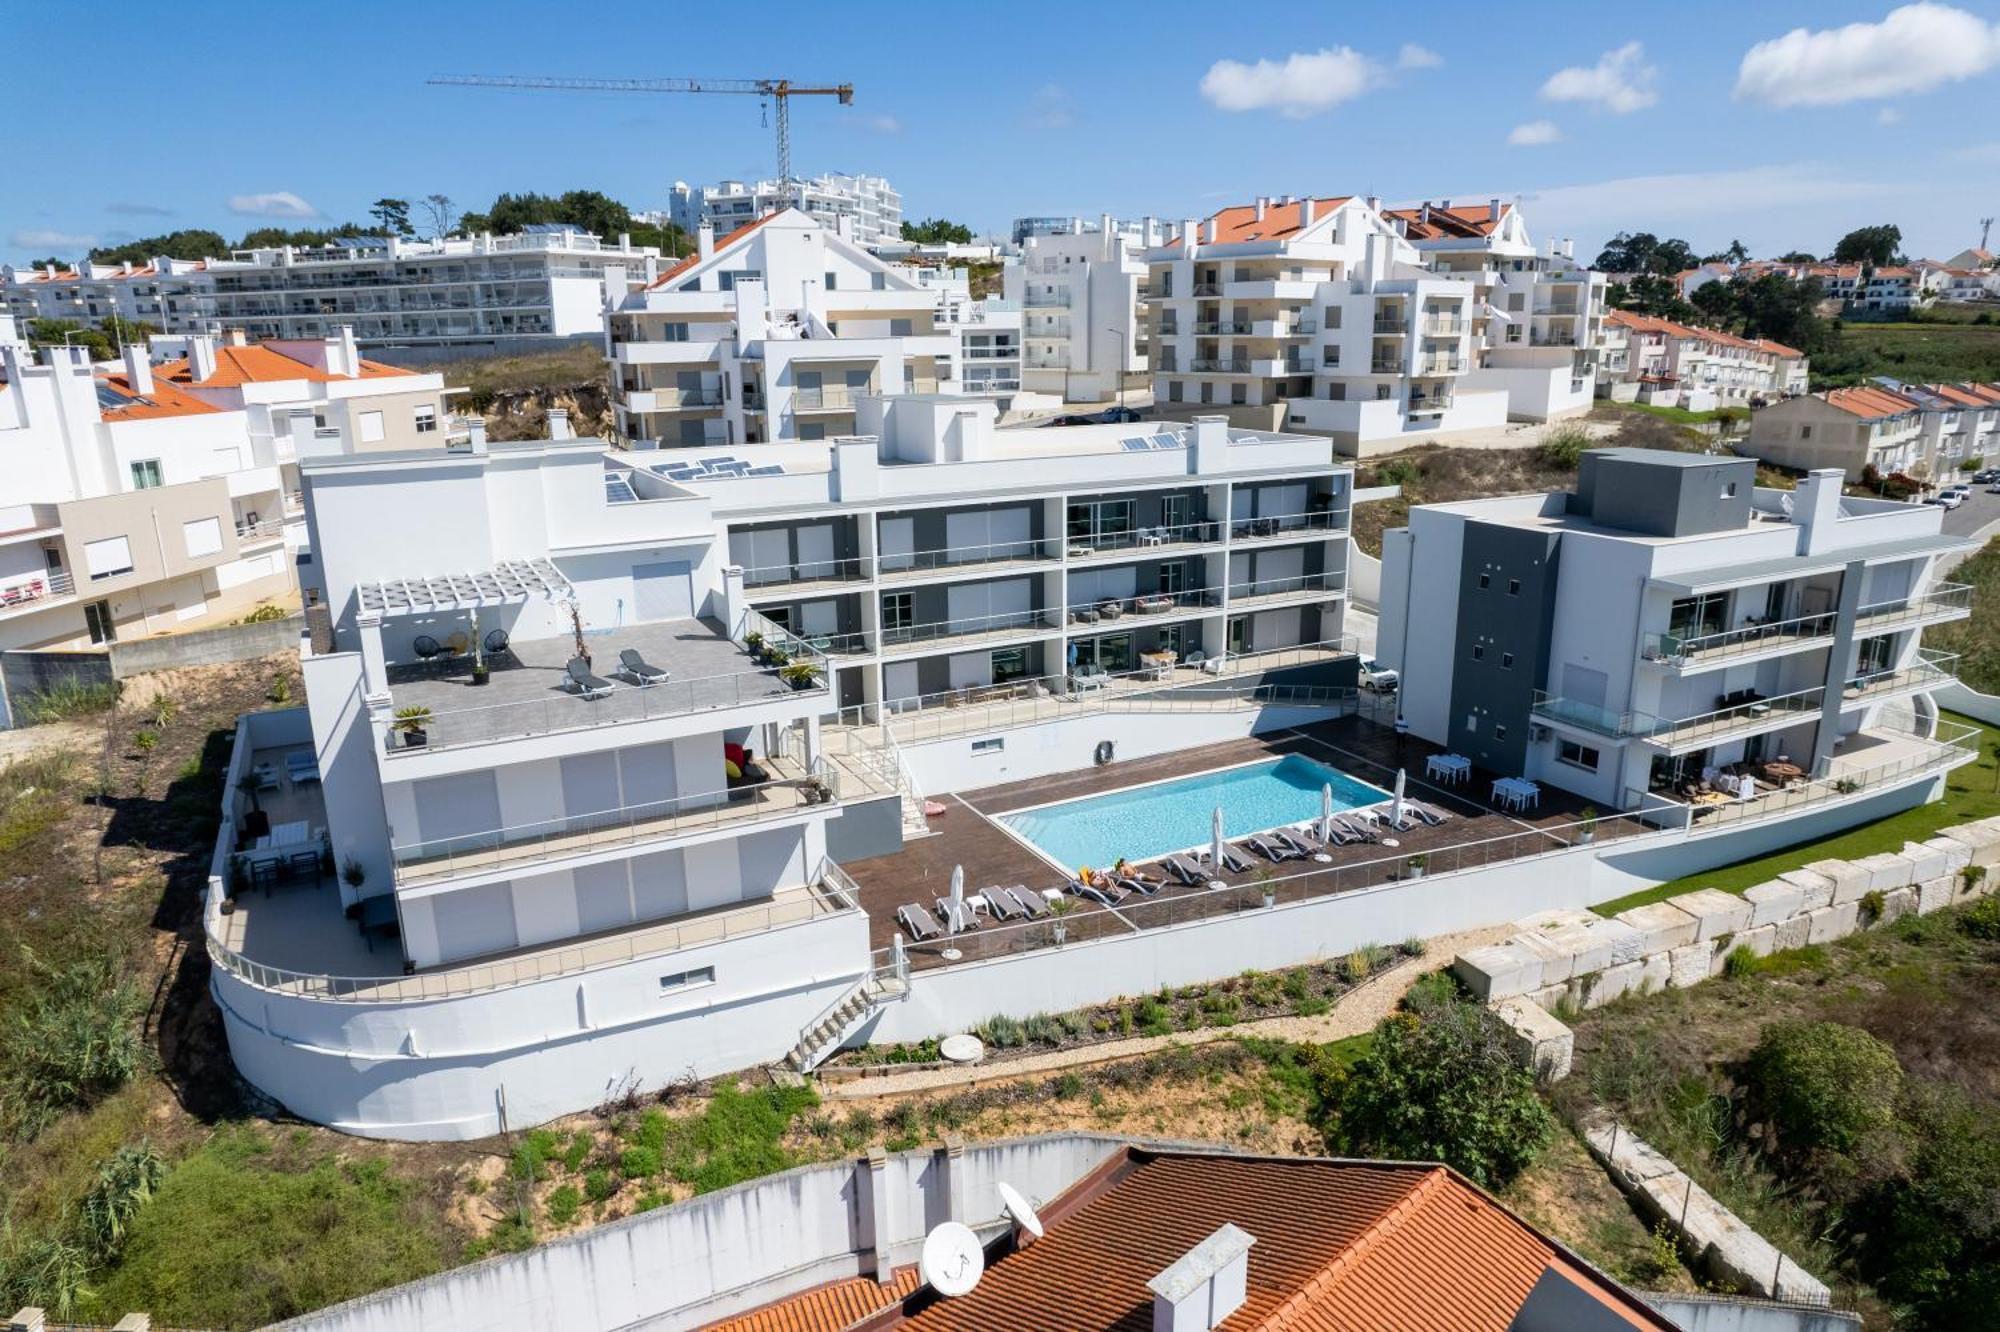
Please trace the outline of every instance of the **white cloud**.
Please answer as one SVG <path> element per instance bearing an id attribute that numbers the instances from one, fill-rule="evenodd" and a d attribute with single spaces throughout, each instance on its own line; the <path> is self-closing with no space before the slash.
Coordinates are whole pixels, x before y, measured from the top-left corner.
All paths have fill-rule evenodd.
<path id="1" fill-rule="evenodd" d="M 232 196 L 228 201 L 229 210 L 237 215 L 289 219 L 311 219 L 319 216 L 318 210 L 298 195 L 289 191 L 277 191 L 266 193 Z"/>
<path id="2" fill-rule="evenodd" d="M 106 205 L 106 211 L 115 215 L 153 217 L 168 217 L 174 214 L 173 209 L 158 205 L 140 202 L 113 202 Z"/>
<path id="3" fill-rule="evenodd" d="M 1263 58 L 1251 64 L 1223 59 L 1212 65 L 1199 84 L 1202 95 L 1219 109 L 1236 112 L 1271 109 L 1291 119 L 1305 118 L 1362 95 L 1386 81 L 1387 75 L 1379 61 L 1342 45 L 1310 53 L 1294 52 L 1280 61 Z"/>
<path id="4" fill-rule="evenodd" d="M 69 233 L 51 229 L 22 229 L 9 234 L 9 243 L 19 249 L 40 251 L 75 252 L 88 250 L 97 244 L 98 237 L 94 235 Z"/>
<path id="5" fill-rule="evenodd" d="M 1398 69 L 1408 70 L 1432 68 L 1440 66 L 1445 62 L 1440 55 L 1420 45 L 1413 43 L 1406 43 L 1400 49 L 1396 63 Z"/>
<path id="6" fill-rule="evenodd" d="M 1877 123 L 1882 126 L 1893 126 L 1902 122 L 1902 114 L 1900 110 L 1894 107 L 1883 107 L 1878 112 L 1876 118 Z"/>
<path id="7" fill-rule="evenodd" d="M 1627 114 L 1652 105 L 1659 99 L 1654 86 L 1658 70 L 1645 63 L 1642 44 L 1635 40 L 1604 54 L 1593 67 L 1574 66 L 1562 69 L 1547 79 L 1539 92 L 1544 100 L 1594 103 L 1615 114 Z"/>
<path id="8" fill-rule="evenodd" d="M 1507 144 L 1514 146 L 1539 146 L 1560 142 L 1564 135 L 1554 122 L 1543 119 L 1524 123 L 1514 127 L 1507 136 Z"/>
<path id="9" fill-rule="evenodd" d="M 1891 11 L 1880 23 L 1856 23 L 1816 32 L 1802 27 L 1754 46 L 1742 58 L 1734 96 L 1782 107 L 1828 105 L 1921 92 L 1980 74 L 2000 64 L 2000 24 L 1990 24 L 1966 11 L 1939 4 L 1917 2 Z"/>
<path id="10" fill-rule="evenodd" d="M 878 134 L 887 135 L 896 135 L 903 132 L 904 126 L 897 117 L 887 114 L 873 114 L 863 118 L 862 124 L 865 129 Z"/>
<path id="11" fill-rule="evenodd" d="M 1751 167 L 1737 170 L 1653 175 L 1550 188 L 1520 196 L 1538 234 L 1610 233 L 1621 228 L 1641 227 L 1663 235 L 1683 224 L 1711 225 L 1717 215 L 1774 211 L 1784 215 L 1795 232 L 1807 208 L 1827 204 L 1856 205 L 1901 196 L 1906 186 L 1886 178 L 1859 177 L 1829 169 L 1825 163 L 1806 162 Z M 1825 226 L 1823 217 L 1810 222 L 1816 234 L 1799 237 L 1790 244 L 1811 246 Z"/>
<path id="12" fill-rule="evenodd" d="M 1028 128 L 1047 130 L 1060 130 L 1069 128 L 1075 124 L 1075 115 L 1071 97 L 1067 89 L 1055 84 L 1046 84 L 1036 89 L 1030 98 L 1027 119 Z"/>

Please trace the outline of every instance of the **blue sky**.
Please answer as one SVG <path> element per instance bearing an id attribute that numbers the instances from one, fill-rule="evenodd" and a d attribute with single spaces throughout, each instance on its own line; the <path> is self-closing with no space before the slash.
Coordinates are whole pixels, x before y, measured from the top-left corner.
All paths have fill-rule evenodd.
<path id="1" fill-rule="evenodd" d="M 1741 238 L 1761 255 L 1798 247 L 1824 253 L 1848 227 L 1893 220 L 1912 254 L 1943 257 L 1978 241 L 1978 217 L 2000 212 L 2000 4 L 1681 3 L 1658 13 L 1596 3 L 1271 5 L 1042 3 L 844 9 L 830 4 L 480 3 L 249 6 L 185 0 L 167 10 L 119 2 L 82 13 L 52 0 L 14 0 L 0 114 L 14 131 L 0 204 L 0 257 L 16 262 L 180 227 L 211 227 L 231 238 L 267 220 L 360 219 L 376 196 L 439 193 L 481 208 L 499 191 L 599 188 L 636 208 L 663 207 L 670 182 L 772 173 L 774 145 L 753 97 L 533 93 L 426 87 L 427 74 L 453 72 L 613 76 L 772 76 L 855 83 L 854 107 L 801 98 L 793 114 L 795 168 L 881 172 L 903 192 L 907 216 L 946 215 L 985 230 L 1042 213 L 1196 216 L 1261 193 L 1376 193 L 1390 200 L 1519 198 L 1538 237 L 1573 236 L 1584 258 L 1621 227 L 1684 236 L 1701 251 Z"/>

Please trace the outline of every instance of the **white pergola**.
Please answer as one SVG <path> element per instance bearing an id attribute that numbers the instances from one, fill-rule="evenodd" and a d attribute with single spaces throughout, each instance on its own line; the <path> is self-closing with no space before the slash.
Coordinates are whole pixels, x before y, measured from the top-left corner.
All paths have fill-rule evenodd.
<path id="1" fill-rule="evenodd" d="M 539 597 L 557 601 L 573 596 L 573 585 L 548 558 L 505 561 L 491 569 L 438 575 L 406 577 L 360 584 L 358 591 L 360 610 L 381 615 L 477 610 L 482 607 L 523 603 Z"/>

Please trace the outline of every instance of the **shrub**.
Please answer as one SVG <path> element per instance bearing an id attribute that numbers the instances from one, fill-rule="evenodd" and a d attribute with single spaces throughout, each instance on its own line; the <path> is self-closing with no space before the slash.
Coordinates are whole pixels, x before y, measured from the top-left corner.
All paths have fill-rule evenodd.
<path id="1" fill-rule="evenodd" d="M 1726 954 L 1724 964 L 1724 971 L 1727 978 L 1742 979 L 1758 972 L 1758 957 L 1748 945 L 1738 945 Z"/>
<path id="2" fill-rule="evenodd" d="M 85 1247 L 64 1237 L 46 1236 L 13 1243 L 0 1250 L 0 1301 L 12 1309 L 32 1305 L 41 1307 L 58 1319 L 68 1319 L 76 1312 L 79 1301 L 87 1294 L 91 1257 Z"/>
<path id="3" fill-rule="evenodd" d="M 1422 477 L 1422 465 L 1414 459 L 1400 458 L 1387 460 L 1375 468 L 1373 484 L 1380 486 L 1395 486 L 1410 487 Z"/>
<path id="4" fill-rule="evenodd" d="M 594 1143 L 592 1135 L 585 1131 L 580 1130 L 574 1133 L 560 1156 L 565 1168 L 573 1173 L 580 1169 L 587 1158 Z"/>
<path id="5" fill-rule="evenodd" d="M 289 703 L 292 697 L 292 684 L 289 676 L 282 674 L 273 677 L 267 696 L 272 703 L 281 704 Z"/>
<path id="6" fill-rule="evenodd" d="M 1858 903 L 1858 918 L 1861 925 L 1866 927 L 1881 919 L 1886 909 L 1886 897 L 1883 890 L 1873 889 L 1864 894 Z"/>
<path id="7" fill-rule="evenodd" d="M 1416 958 L 1424 956 L 1427 951 L 1427 940 L 1414 936 L 1403 941 L 1399 949 L 1405 957 Z"/>
<path id="8" fill-rule="evenodd" d="M 1373 969 L 1371 957 L 1366 950 L 1358 949 L 1343 957 L 1340 964 L 1341 978 L 1351 984 L 1358 983 L 1366 979 Z"/>
<path id="9" fill-rule="evenodd" d="M 1489 1189 L 1506 1184 L 1530 1164 L 1554 1131 L 1551 1115 L 1538 1094 L 1532 1077 L 1515 1063 L 1500 1021 L 1484 1009 L 1453 995 L 1442 999 L 1426 992 L 1410 1012 L 1395 1014 L 1377 1026 L 1371 1047 L 1346 1074 L 1339 1095 L 1337 1123 L 1323 1126 L 1322 1133 L 1337 1133 L 1351 1152 L 1406 1160 L 1442 1160 Z"/>
<path id="10" fill-rule="evenodd" d="M 1080 1076 L 1073 1071 L 1066 1071 L 1057 1077 L 1052 1084 L 1053 1094 L 1059 1099 L 1070 1099 L 1082 1093 L 1083 1085 Z"/>
<path id="11" fill-rule="evenodd" d="M 1537 447 L 1537 456 L 1544 465 L 1554 468 L 1573 469 L 1579 466 L 1582 453 L 1592 447 L 1593 441 L 1588 430 L 1575 423 L 1559 424 L 1544 433 Z"/>
<path id="12" fill-rule="evenodd" d="M 146 1142 L 124 1146 L 99 1166 L 96 1177 L 80 1204 L 78 1223 L 83 1240 L 100 1255 L 115 1254 L 133 1219 L 157 1189 L 166 1172 L 165 1162 Z"/>
<path id="13" fill-rule="evenodd" d="M 1060 1045 L 1065 1035 L 1062 1025 L 1056 1018 L 1045 1014 L 1034 1014 L 1022 1022 L 1022 1034 L 1026 1044 Z"/>
<path id="14" fill-rule="evenodd" d="M 976 1027 L 975 1032 L 987 1046 L 1004 1049 L 1023 1045 L 1027 1038 L 1023 1023 L 1005 1014 L 998 1014 Z"/>
<path id="15" fill-rule="evenodd" d="M 158 745 L 158 735 L 151 729 L 141 729 L 134 734 L 133 741 L 135 747 L 142 753 L 149 753 Z"/>
<path id="16" fill-rule="evenodd" d="M 29 725 L 46 724 L 104 712 L 115 705 L 119 692 L 118 682 L 87 683 L 74 674 L 67 674 L 51 682 L 36 692 L 24 695 L 15 701 L 17 715 Z"/>
<path id="17" fill-rule="evenodd" d="M 651 1178 L 662 1173 L 664 1166 L 660 1151 L 656 1148 L 644 1146 L 627 1147 L 619 1156 L 619 1173 L 628 1180 L 635 1180 Z"/>
<path id="18" fill-rule="evenodd" d="M 1851 1153 L 1874 1135 L 1891 1127 L 1904 1076 L 1891 1047 L 1863 1030 L 1834 1022 L 1788 1021 L 1769 1025 L 1748 1060 L 1748 1082 L 1755 1098 L 1769 1118 L 1782 1146 L 1793 1151 Z"/>
<path id="19" fill-rule="evenodd" d="M 53 971 L 43 970 L 30 956 L 29 967 L 42 973 L 11 1027 L 0 1035 L 0 1068 L 7 1069 L 5 1089 L 10 1118 L 17 1118 L 32 1132 L 57 1111 L 95 1103 L 124 1084 L 138 1068 L 144 1051 L 135 1025 L 144 1003 L 129 974 L 109 958 L 84 959 Z"/>
<path id="20" fill-rule="evenodd" d="M 584 1193 L 592 1203 L 602 1202 L 608 1199 L 616 1192 L 618 1185 L 616 1180 L 608 1169 L 598 1168 L 587 1171 L 584 1177 Z"/>
<path id="21" fill-rule="evenodd" d="M 259 605 L 240 618 L 238 623 L 243 624 L 261 623 L 282 620 L 288 617 L 289 612 L 275 604 L 266 602 Z"/>
<path id="22" fill-rule="evenodd" d="M 1975 938 L 1991 941 L 2000 941 L 2000 896 L 1990 896 L 1981 899 L 1963 911 L 1959 916 L 1960 929 Z"/>
<path id="23" fill-rule="evenodd" d="M 155 696 L 151 705 L 150 714 L 155 727 L 162 730 L 168 727 L 176 718 L 179 712 L 179 705 L 171 695 L 162 693 Z"/>
<path id="24" fill-rule="evenodd" d="M 552 1191 L 546 1202 L 546 1214 L 550 1223 L 559 1227 L 566 1227 L 575 1220 L 582 1204 L 582 1196 L 574 1185 L 565 1184 Z"/>

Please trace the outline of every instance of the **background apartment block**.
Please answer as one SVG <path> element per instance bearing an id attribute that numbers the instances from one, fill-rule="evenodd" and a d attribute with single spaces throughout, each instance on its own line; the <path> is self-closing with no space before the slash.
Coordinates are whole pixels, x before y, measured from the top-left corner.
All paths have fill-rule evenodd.
<path id="1" fill-rule="evenodd" d="M 833 173 L 807 179 L 743 181 L 727 180 L 710 186 L 692 186 L 677 180 L 671 189 L 670 215 L 674 224 L 690 235 L 705 223 L 722 235 L 775 211 L 793 207 L 833 228 L 846 218 L 853 241 L 866 247 L 901 240 L 902 206 L 900 195 L 884 177 Z"/>
<path id="2" fill-rule="evenodd" d="M 1969 589 L 1936 583 L 1936 561 L 1967 544 L 1941 533 L 1942 509 L 1843 496 L 1838 471 L 1816 471 L 1793 492 L 1757 489 L 1754 459 L 1606 448 L 1585 453 L 1575 492 L 1421 506 L 1385 539 L 1380 656 L 1401 669 L 1400 710 L 1411 731 L 1490 770 L 1560 786 L 1610 811 L 1668 808 L 1685 786 L 1740 764 L 1784 763 L 1810 779 L 1861 778 L 1926 752 L 1939 715 L 1929 692 L 1951 682 L 1950 658 L 1920 648 L 1922 626 L 1969 615 Z"/>
<path id="3" fill-rule="evenodd" d="M 9 265 L 0 268 L 0 312 L 12 315 L 23 329 L 33 319 L 65 320 L 95 330 L 113 318 L 129 323 L 147 323 L 160 332 L 179 333 L 212 329 L 217 312 L 206 261 L 156 258 L 143 265 L 85 262 L 70 270 L 49 266 L 19 268 Z"/>
<path id="4" fill-rule="evenodd" d="M 856 405 L 868 393 L 955 393 L 959 334 L 942 316 L 942 293 L 902 267 L 883 263 L 845 235 L 794 208 L 748 223 L 718 242 L 709 228 L 698 228 L 698 250 L 643 288 L 616 300 L 607 318 L 616 432 L 634 447 L 695 447 L 826 438 L 853 433 Z M 622 274 L 609 285 L 621 291 Z"/>
<path id="5" fill-rule="evenodd" d="M 1792 468 L 1839 468 L 1848 481 L 1856 483 L 1870 466 L 1883 476 L 1900 473 L 1921 481 L 1941 482 L 1956 473 L 1960 462 L 2000 452 L 2000 385 L 1972 383 L 1923 387 L 1878 383 L 1795 397 L 1753 413 L 1745 451 L 1761 459 Z"/>
<path id="6" fill-rule="evenodd" d="M 1073 217 L 1059 230 L 1036 232 L 1022 240 L 1020 257 L 1004 269 L 1005 295 L 1023 311 L 1023 388 L 1077 402 L 1103 402 L 1116 398 L 1122 386 L 1143 382 L 1148 369 L 1149 319 L 1141 294 L 1147 279 L 1146 252 L 1164 239 L 1162 229 L 1151 220 L 1121 227 L 1106 213 L 1092 225 Z"/>
<path id="7" fill-rule="evenodd" d="M 1755 405 L 1805 393 L 1809 380 L 1809 359 L 1796 349 L 1765 339 L 1745 339 L 1725 332 L 1688 326 L 1661 318 L 1616 309 L 1605 316 L 1596 391 L 1606 398 L 1706 411 L 1721 406 Z"/>
<path id="8" fill-rule="evenodd" d="M 0 506 L 0 647 L 71 647 L 218 623 L 225 615 L 295 592 L 294 560 L 305 537 L 296 463 L 302 455 L 441 442 L 442 381 L 361 360 L 351 337 L 254 347 L 193 335 L 157 343 L 158 365 L 135 343 L 116 370 L 91 367 L 76 348 L 48 347 L 43 365 L 33 365 L 26 347 L 3 338 L 7 381 L 0 388 L 0 465 L 9 479 L 6 506 Z"/>
<path id="9" fill-rule="evenodd" d="M 1519 217 L 1496 201 L 1478 215 L 1426 207 L 1391 215 L 1374 198 L 1286 199 L 1224 209 L 1203 222 L 1185 221 L 1177 238 L 1150 253 L 1155 403 L 1165 414 L 1225 408 L 1236 422 L 1328 434 L 1345 453 L 1367 455 L 1516 419 L 1542 419 L 1586 408 L 1595 386 L 1591 352 L 1600 318 L 1601 280 L 1562 256 L 1535 257 Z M 1430 253 L 1410 238 L 1413 222 Z"/>
<path id="10" fill-rule="evenodd" d="M 920 286 L 939 292 L 941 316 L 959 335 L 958 359 L 960 391 L 968 394 L 979 393 L 1014 394 L 1022 390 L 1023 312 L 1019 301 L 990 296 L 977 300 L 971 299 L 968 272 L 961 267 L 902 265 Z"/>

